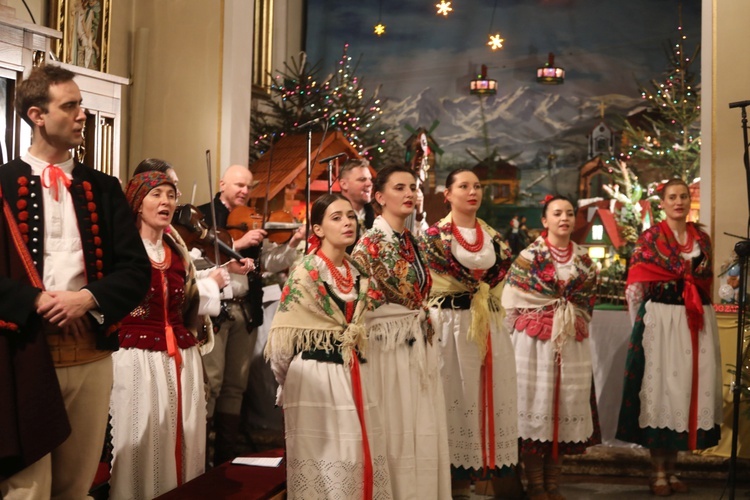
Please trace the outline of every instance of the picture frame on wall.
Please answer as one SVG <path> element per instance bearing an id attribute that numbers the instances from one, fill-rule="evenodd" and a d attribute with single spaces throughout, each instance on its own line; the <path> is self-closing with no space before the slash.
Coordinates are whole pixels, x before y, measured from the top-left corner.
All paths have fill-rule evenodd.
<path id="1" fill-rule="evenodd" d="M 107 72 L 109 63 L 109 47 L 111 0 L 51 0 L 50 8 L 51 26 L 64 34 L 61 40 L 56 41 L 55 54 L 60 61 L 82 67 L 102 72 Z"/>

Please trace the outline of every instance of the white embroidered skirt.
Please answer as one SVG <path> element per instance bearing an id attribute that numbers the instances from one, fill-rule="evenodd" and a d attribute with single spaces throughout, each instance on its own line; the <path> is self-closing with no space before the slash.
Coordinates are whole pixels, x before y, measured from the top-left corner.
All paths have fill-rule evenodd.
<path id="1" fill-rule="evenodd" d="M 113 353 L 114 382 L 110 404 L 112 432 L 113 458 L 110 485 L 110 499 L 151 499 L 178 486 L 175 452 L 177 429 L 177 381 L 175 361 L 162 351 L 151 351 L 134 348 L 125 348 Z M 205 461 L 206 400 L 201 359 L 197 346 L 180 350 L 183 362 L 181 375 L 183 434 L 182 441 L 182 483 L 186 482 L 204 473 Z"/>
<path id="2" fill-rule="evenodd" d="M 548 442 L 553 441 L 554 392 L 555 386 L 555 356 L 552 342 L 536 340 L 525 333 L 514 330 L 512 337 L 515 353 L 518 384 L 518 428 L 520 438 Z M 560 385 L 559 416 L 559 442 L 584 442 L 593 434 L 592 410 L 590 403 L 592 376 L 591 352 L 588 337 L 579 342 L 569 338 L 563 346 Z"/>
<path id="3" fill-rule="evenodd" d="M 692 382 L 692 345 L 684 306 L 650 302 L 646 303 L 643 340 L 645 363 L 644 375 L 640 393 L 641 411 L 639 419 L 639 427 L 667 428 L 680 432 L 688 432 L 688 420 Z M 699 378 L 698 399 L 698 429 L 709 430 L 722 422 L 722 383 L 720 351 L 715 313 L 712 306 L 704 306 L 704 328 L 699 334 L 698 374 Z"/>
<path id="4" fill-rule="evenodd" d="M 384 343 L 371 337 L 366 354 L 372 376 L 372 383 L 386 430 L 387 452 L 394 499 L 451 499 L 450 466 L 444 396 L 441 379 L 439 375 L 437 338 L 432 346 L 427 344 L 423 350 L 403 342 L 389 349 L 384 349 Z M 417 357 L 419 352 L 425 353 L 426 376 L 420 377 Z M 417 342 L 423 342 L 421 330 L 417 330 Z"/>
<path id="5" fill-rule="evenodd" d="M 477 344 L 467 338 L 472 315 L 469 310 L 431 308 L 430 312 L 436 335 L 440 340 L 441 354 L 441 374 L 445 397 L 451 466 L 478 469 L 483 468 L 481 419 L 484 411 L 481 390 L 482 373 L 484 369 Z M 495 463 L 498 468 L 518 463 L 517 401 L 515 355 L 510 336 L 493 328 L 491 333 L 492 357 L 492 372 L 495 444 Z M 488 430 L 485 440 L 490 437 Z"/>
<path id="6" fill-rule="evenodd" d="M 364 466 L 361 427 L 352 390 L 350 371 L 341 364 L 304 359 L 298 354 L 291 362 L 284 385 L 284 413 L 287 453 L 287 490 L 289 499 L 317 500 L 322 499 L 345 499 L 360 500 L 362 496 Z M 385 442 L 380 417 L 368 386 L 369 369 L 368 362 L 360 365 L 363 388 L 366 427 L 373 465 L 373 499 L 391 499 L 392 495 L 385 450 Z"/>

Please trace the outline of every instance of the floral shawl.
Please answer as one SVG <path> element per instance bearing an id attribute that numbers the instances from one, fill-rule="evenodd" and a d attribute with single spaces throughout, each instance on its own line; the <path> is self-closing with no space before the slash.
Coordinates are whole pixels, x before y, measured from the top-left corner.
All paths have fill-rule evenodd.
<path id="1" fill-rule="evenodd" d="M 440 307 L 447 296 L 464 293 L 470 294 L 472 299 L 470 308 L 472 320 L 467 338 L 477 343 L 480 351 L 480 359 L 484 359 L 490 324 L 494 319 L 501 320 L 500 285 L 511 263 L 511 252 L 498 233 L 483 221 L 478 219 L 481 228 L 491 236 L 491 243 L 495 249 L 496 263 L 478 280 L 473 273 L 454 258 L 451 248 L 453 239 L 452 228 L 452 214 L 448 215 L 426 231 L 421 241 L 421 246 L 427 258 L 433 281 L 430 297 L 429 306 Z"/>
<path id="2" fill-rule="evenodd" d="M 585 249 L 573 243 L 573 268 L 569 279 L 565 281 L 558 279 L 551 254 L 543 238 L 539 237 L 530 245 L 520 253 L 508 272 L 507 281 L 502 298 L 502 305 L 508 312 L 512 309 L 543 310 L 551 307 L 554 311 L 552 323 L 551 339 L 559 350 L 568 338 L 576 338 L 576 316 L 583 316 L 586 320 L 590 319 L 595 300 L 594 291 L 596 280 L 596 269 Z"/>
<path id="3" fill-rule="evenodd" d="M 399 252 L 400 246 L 399 236 L 390 226 L 381 215 L 375 221 L 372 228 L 365 233 L 353 250 L 352 257 L 371 278 L 373 283 L 368 294 L 370 304 L 368 309 L 373 310 L 388 303 L 401 305 L 412 311 L 422 311 L 425 317 L 429 317 L 426 302 L 431 286 L 430 273 L 426 265 L 426 260 L 419 250 L 419 244 L 415 238 L 407 229 L 402 236 L 410 240 L 417 257 L 423 265 L 426 277 L 424 285 L 420 288 L 415 269 Z M 431 343 L 434 332 L 431 323 L 427 319 L 424 333 L 427 341 Z"/>
<path id="4" fill-rule="evenodd" d="M 712 276 L 711 244 L 709 236 L 692 223 L 687 223 L 687 230 L 693 239 L 698 242 L 701 253 L 704 257 L 694 270 L 691 260 L 682 257 L 673 233 L 665 220 L 657 225 L 653 226 L 642 234 L 630 262 L 627 284 L 677 280 L 684 279 L 685 285 L 683 293 L 690 329 L 698 331 L 703 327 L 703 309 L 700 295 L 711 297 Z"/>
<path id="5" fill-rule="evenodd" d="M 318 350 L 332 351 L 339 348 L 346 366 L 350 368 L 355 351 L 364 354 L 367 334 L 364 325 L 365 297 L 369 287 L 369 280 L 364 272 L 357 267 L 360 274 L 358 296 L 350 324 L 328 291 L 316 267 L 314 254 L 309 254 L 292 270 L 283 288 L 278 309 L 274 316 L 265 350 L 266 359 L 278 356 L 290 358 L 299 352 Z M 348 263 L 357 266 L 347 255 Z"/>

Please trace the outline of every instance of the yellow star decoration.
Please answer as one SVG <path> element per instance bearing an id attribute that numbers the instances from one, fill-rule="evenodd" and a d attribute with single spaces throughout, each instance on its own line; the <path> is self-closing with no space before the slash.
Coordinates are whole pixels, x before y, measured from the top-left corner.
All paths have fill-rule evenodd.
<path id="1" fill-rule="evenodd" d="M 502 48 L 503 46 L 504 39 L 500 38 L 500 33 L 493 35 L 489 35 L 489 40 L 488 44 L 491 48 L 492 50 L 496 50 Z"/>
<path id="2" fill-rule="evenodd" d="M 379 36 L 383 35 L 385 32 L 386 26 L 381 23 L 378 23 L 378 24 L 374 26 L 374 33 Z"/>
<path id="3" fill-rule="evenodd" d="M 436 4 L 437 10 L 437 15 L 442 15 L 446 16 L 454 9 L 450 6 L 452 2 L 446 2 L 445 0 L 441 0 L 440 4 Z"/>

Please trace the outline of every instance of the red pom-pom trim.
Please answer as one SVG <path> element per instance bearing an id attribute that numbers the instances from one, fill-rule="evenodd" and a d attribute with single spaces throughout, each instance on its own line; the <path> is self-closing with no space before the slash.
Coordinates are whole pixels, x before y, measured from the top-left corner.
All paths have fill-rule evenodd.
<path id="1" fill-rule="evenodd" d="M 18 218 L 21 221 L 27 221 L 29 215 L 27 211 L 23 211 L 18 213 Z"/>
<path id="2" fill-rule="evenodd" d="M 87 204 L 87 208 L 89 212 L 95 212 L 96 210 L 96 204 L 92 202 L 90 202 Z"/>
<path id="3" fill-rule="evenodd" d="M 24 223 L 20 223 L 18 226 L 21 233 L 26 234 L 28 233 L 29 229 L 29 228 L 28 224 Z"/>
<path id="4" fill-rule="evenodd" d="M 26 200 L 25 200 L 22 199 L 17 201 L 17 205 L 16 205 L 18 210 L 24 210 L 27 208 L 28 204 Z"/>
<path id="5" fill-rule="evenodd" d="M 19 196 L 27 196 L 29 195 L 29 191 L 27 187 L 23 186 L 19 188 L 18 193 Z"/>
<path id="6" fill-rule="evenodd" d="M 20 186 L 26 186 L 28 183 L 29 182 L 27 178 L 25 177 L 19 177 L 17 181 Z"/>

